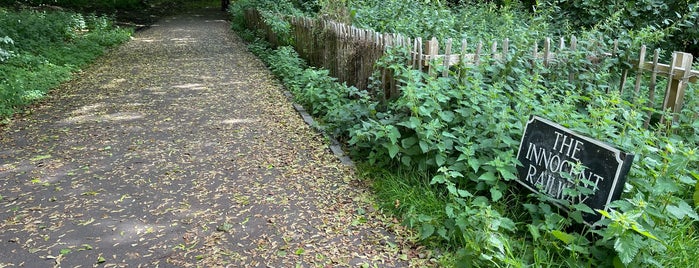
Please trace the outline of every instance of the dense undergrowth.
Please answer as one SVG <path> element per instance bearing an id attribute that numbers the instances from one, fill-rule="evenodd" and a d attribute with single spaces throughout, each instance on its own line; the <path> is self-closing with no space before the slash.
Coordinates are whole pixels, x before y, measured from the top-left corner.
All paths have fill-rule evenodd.
<path id="1" fill-rule="evenodd" d="M 70 79 L 70 75 L 94 60 L 108 48 L 124 42 L 129 38 L 137 26 L 154 22 L 157 18 L 171 14 L 206 7 L 219 7 L 220 2 L 215 0 L 190 1 L 182 0 L 153 0 L 149 1 L 131 0 L 98 1 L 76 0 L 55 1 L 51 0 L 38 0 L 6 1 L 0 0 L 0 122 L 5 122 L 12 115 L 23 110 L 26 106 L 44 97 L 49 90 Z M 128 25 L 123 27 L 116 25 Z"/>
<path id="2" fill-rule="evenodd" d="M 0 8 L 0 79 L 0 118 L 6 118 L 19 111 L 27 105 L 45 96 L 50 89 L 69 79 L 72 73 L 93 60 L 107 48 L 128 40 L 132 30 L 118 28 L 113 25 L 111 19 L 105 16 L 87 15 L 72 12 L 60 11 L 11 10 Z"/>
<path id="3" fill-rule="evenodd" d="M 636 53 L 633 46 L 655 40 L 671 31 L 646 29 L 626 31 L 620 56 L 604 58 L 593 64 L 588 57 L 606 49 L 593 41 L 580 43 L 577 51 L 559 51 L 566 60 L 553 65 L 533 64 L 525 49 L 518 51 L 517 47 L 526 47 L 561 28 L 547 18 L 486 5 L 460 6 L 454 13 L 470 14 L 472 24 L 455 29 L 451 34 L 470 33 L 463 36 L 511 37 L 513 50 L 504 62 L 486 58 L 481 65 L 456 66 L 448 78 L 438 77 L 407 67 L 408 52 L 400 48 L 390 49 L 376 66 L 391 71 L 401 83 L 401 96 L 383 103 L 368 91 L 337 83 L 325 70 L 309 67 L 290 46 L 273 48 L 253 32 L 237 26 L 251 42 L 250 49 L 261 57 L 294 95 L 321 123 L 320 127 L 346 141 L 355 158 L 361 161 L 360 172 L 372 180 L 386 209 L 399 213 L 406 224 L 414 228 L 425 243 L 448 250 L 442 253 L 442 265 L 464 267 L 690 267 L 699 256 L 699 239 L 696 208 L 699 204 L 699 138 L 694 134 L 699 131 L 697 85 L 688 88 L 683 110 L 676 124 L 659 124 L 660 116 L 672 121 L 672 114 L 646 107 L 650 99 L 645 85 L 638 97 L 628 88 L 623 95 L 616 90 L 626 58 Z M 582 215 L 592 211 L 585 205 L 562 202 L 569 214 L 550 204 L 550 197 L 524 192 L 515 181 L 516 154 L 525 124 L 531 115 L 542 116 L 588 136 L 607 142 L 636 155 L 621 200 L 613 202 L 596 229 L 583 224 Z M 395 13 L 397 1 L 381 1 L 381 5 L 346 11 L 356 24 L 388 31 L 407 30 L 408 34 L 429 33 L 406 14 L 407 19 L 392 17 L 371 22 L 362 22 Z M 280 9 L 269 9 L 266 20 L 280 29 L 279 34 L 289 33 L 278 14 L 304 13 L 304 6 L 283 0 L 287 5 Z M 602 25 L 576 33 L 592 40 L 607 37 L 612 25 Z M 448 20 L 442 5 L 435 10 L 404 10 L 435 21 Z M 255 7 L 264 8 L 267 1 L 239 1 L 232 10 L 233 21 L 241 22 L 241 8 Z M 590 190 L 578 186 L 565 194 L 573 195 Z M 655 103 L 663 99 L 662 92 L 656 92 Z M 643 127 L 650 114 L 651 127 Z M 305 6 L 306 11 L 323 10 Z M 455 24 L 444 23 L 446 31 Z M 438 61 L 433 68 L 442 68 Z"/>

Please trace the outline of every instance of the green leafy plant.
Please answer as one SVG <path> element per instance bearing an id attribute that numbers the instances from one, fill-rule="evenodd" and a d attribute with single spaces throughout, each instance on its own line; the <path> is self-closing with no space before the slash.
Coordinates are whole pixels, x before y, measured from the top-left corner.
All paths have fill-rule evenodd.
<path id="1" fill-rule="evenodd" d="M 546 65 L 539 59 L 531 59 L 529 50 L 552 25 L 561 25 L 539 17 L 530 19 L 532 32 L 517 28 L 517 36 L 511 36 L 510 53 L 502 60 L 484 56 L 480 65 L 458 65 L 445 70 L 439 59 L 430 63 L 435 73 L 449 72 L 449 77 L 438 77 L 404 65 L 410 58 L 409 52 L 399 47 L 387 51 L 376 67 L 392 73 L 399 83 L 401 93 L 397 98 L 386 100 L 338 83 L 326 71 L 308 67 L 290 47 L 258 49 L 272 70 L 303 105 L 329 130 L 347 143 L 357 160 L 367 161 L 360 167 L 370 173 L 378 173 L 376 185 L 379 196 L 385 196 L 384 207 L 401 213 L 405 224 L 416 229 L 418 239 L 450 248 L 455 265 L 463 264 L 485 267 L 511 266 L 606 267 L 691 266 L 699 253 L 696 206 L 699 187 L 697 165 L 699 98 L 695 97 L 697 85 L 693 84 L 687 89 L 685 107 L 676 124 L 659 124 L 655 120 L 648 129 L 644 125 L 649 116 L 671 119 L 673 114 L 648 107 L 650 97 L 644 90 L 638 97 L 627 89 L 623 95 L 617 89 L 626 60 L 634 51 L 627 50 L 616 57 L 589 58 L 608 51 L 608 45 L 599 41 L 609 30 L 600 26 L 581 33 L 577 50 L 557 50 L 556 61 Z M 592 227 L 583 223 L 582 214 L 593 212 L 589 207 L 522 191 L 515 182 L 518 162 L 515 155 L 526 123 L 531 114 L 542 116 L 585 135 L 616 145 L 636 157 L 621 199 L 611 204 L 608 211 L 599 211 L 606 217 Z M 355 23 L 389 31 L 423 35 L 431 30 L 375 12 L 385 7 L 401 10 L 400 2 L 382 1 L 383 6 L 358 7 L 353 11 Z M 657 33 L 640 31 L 621 42 L 626 49 Z M 591 192 L 582 179 L 575 187 L 566 190 L 565 196 Z M 426 203 L 409 197 L 417 192 L 429 190 L 430 201 Z M 413 16 L 405 9 L 406 17 L 439 20 L 446 14 Z M 494 19 L 499 13 L 482 8 L 484 18 Z M 518 16 L 506 12 L 503 25 Z M 442 27 L 449 28 L 455 25 L 447 18 Z M 378 71 L 373 85 L 379 87 Z M 437 30 L 447 36 L 455 32 Z M 492 36 L 508 31 L 499 29 Z"/>
<path id="2" fill-rule="evenodd" d="M 128 40 L 132 30 L 116 28 L 107 17 L 91 15 L 87 16 L 76 13 L 59 11 L 49 12 L 0 10 L 0 22 L 3 26 L 0 30 L 0 62 L 0 93 L 0 118 L 4 118 L 20 110 L 24 106 L 43 97 L 49 89 L 68 79 L 71 72 L 88 63 L 103 52 L 106 47 L 112 46 Z"/>
<path id="3" fill-rule="evenodd" d="M 14 55 L 14 52 L 8 49 L 5 49 L 0 46 L 0 62 L 3 62 L 10 58 Z M 6 36 L 2 38 L 0 38 L 0 45 L 14 45 L 14 42 L 10 37 Z"/>

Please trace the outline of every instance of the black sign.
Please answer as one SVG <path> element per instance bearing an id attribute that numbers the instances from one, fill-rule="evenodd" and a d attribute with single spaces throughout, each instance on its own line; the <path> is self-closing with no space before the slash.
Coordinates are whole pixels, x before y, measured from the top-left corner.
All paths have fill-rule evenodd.
<path id="1" fill-rule="evenodd" d="M 581 203 L 585 204 L 594 210 L 605 210 L 609 203 L 619 198 L 623 189 L 626 176 L 631 166 L 634 156 L 621 151 L 605 143 L 578 134 L 562 126 L 534 115 L 527 124 L 518 153 L 518 159 L 523 165 L 517 167 L 518 173 L 518 182 L 533 192 L 545 194 L 557 200 L 567 200 L 573 205 Z M 602 218 L 599 213 L 583 213 L 583 219 L 589 223 L 593 223 Z"/>

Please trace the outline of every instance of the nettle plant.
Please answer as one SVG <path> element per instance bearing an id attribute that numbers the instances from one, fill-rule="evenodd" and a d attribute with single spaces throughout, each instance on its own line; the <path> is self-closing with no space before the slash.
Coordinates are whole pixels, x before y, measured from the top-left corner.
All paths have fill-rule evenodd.
<path id="1" fill-rule="evenodd" d="M 293 94 L 296 102 L 308 108 L 308 112 L 321 121 L 318 127 L 337 137 L 347 136 L 350 127 L 359 122 L 364 118 L 368 118 L 378 103 L 371 100 L 368 91 L 360 90 L 355 87 L 337 83 L 337 79 L 329 76 L 329 71 L 321 69 L 309 68 L 292 47 L 279 47 L 264 58 L 275 75 L 281 78 L 284 84 Z"/>
<path id="2" fill-rule="evenodd" d="M 667 243 L 688 228 L 695 232 L 693 222 L 698 220 L 691 197 L 697 184 L 696 153 L 696 111 L 687 111 L 678 125 L 668 130 L 663 125 L 644 129 L 645 109 L 642 101 L 630 102 L 615 91 L 605 94 L 610 85 L 616 85 L 615 58 L 591 67 L 584 51 L 570 51 L 568 62 L 546 68 L 541 65 L 530 67 L 530 60 L 516 53 L 505 63 L 490 62 L 476 67 L 461 66 L 461 78 L 454 72 L 450 78 L 434 77 L 398 64 L 407 60 L 406 51 L 392 50 L 379 65 L 392 71 L 402 84 L 400 97 L 386 104 L 385 108 L 350 131 L 350 144 L 364 150 L 370 162 L 379 163 L 394 159 L 389 165 L 402 164 L 435 174 L 430 183 L 443 185 L 451 200 L 445 209 L 449 219 L 441 224 L 426 216 L 413 221 L 422 232 L 422 238 L 435 235 L 444 240 L 457 240 L 462 246 L 461 257 L 470 261 L 505 263 L 527 263 L 533 260 L 550 259 L 564 260 L 567 266 L 624 264 L 632 266 L 662 264 L 659 254 L 671 250 Z M 537 196 L 512 199 L 505 196 L 516 191 L 516 153 L 525 123 L 531 114 L 543 116 L 591 137 L 609 142 L 637 155 L 622 200 L 612 203 L 611 212 L 603 212 L 606 218 L 597 224 L 602 228 L 592 229 L 583 224 L 581 213 L 592 212 L 588 206 L 559 202 L 571 213 L 566 213 L 544 201 L 551 198 Z M 523 256 L 513 257 L 513 249 L 527 248 L 533 240 L 535 246 Z M 582 187 L 567 193 L 573 195 L 588 189 Z M 561 251 L 542 251 L 541 248 L 566 249 Z M 572 82 L 568 80 L 571 73 L 578 77 Z M 513 212 L 512 202 L 521 207 Z M 514 237 L 526 236 L 526 242 Z M 569 231 L 582 226 L 581 230 Z M 438 62 L 432 67 L 440 68 Z"/>
<path id="3" fill-rule="evenodd" d="M 4 62 L 6 60 L 10 58 L 14 55 L 13 51 L 9 49 L 3 48 L 3 45 L 8 46 L 14 45 L 14 41 L 9 37 L 7 36 L 2 37 L 4 38 L 0 38 L 0 62 Z"/>
<path id="4" fill-rule="evenodd" d="M 643 127 L 649 112 L 654 118 L 663 117 L 672 121 L 672 114 L 646 107 L 649 96 L 620 95 L 614 87 L 624 66 L 618 58 L 602 58 L 593 65 L 588 55 L 600 55 L 599 43 L 581 41 L 577 51 L 559 51 L 557 57 L 568 59 L 548 66 L 532 61 L 527 55 L 531 44 L 525 36 L 511 43 L 511 53 L 504 62 L 486 58 L 480 66 L 453 66 L 448 77 L 436 77 L 406 66 L 408 52 L 399 48 L 389 50 L 376 66 L 391 71 L 401 85 L 401 96 L 385 102 L 374 101 L 366 92 L 338 84 L 326 71 L 307 67 L 290 46 L 273 51 L 257 47 L 272 70 L 295 95 L 295 100 L 305 106 L 332 133 L 347 141 L 354 155 L 376 165 L 391 168 L 402 166 L 428 174 L 430 182 L 445 197 L 444 218 L 426 214 L 409 215 L 405 222 L 419 230 L 420 238 L 442 241 L 456 248 L 458 260 L 478 266 L 530 266 L 590 267 L 687 266 L 692 265 L 699 251 L 696 207 L 699 203 L 699 174 L 697 162 L 699 103 L 694 84 L 687 89 L 686 105 L 677 124 L 662 125 L 653 120 L 649 128 Z M 636 156 L 621 199 L 612 203 L 608 211 L 599 211 L 606 217 L 593 228 L 583 223 L 582 213 L 592 212 L 586 205 L 558 202 L 567 212 L 552 204 L 550 197 L 522 192 L 516 183 L 517 149 L 529 115 L 539 115 L 583 134 L 615 145 Z M 572 195 L 590 190 L 583 186 L 568 190 L 565 194 Z M 431 66 L 441 73 L 440 61 Z"/>

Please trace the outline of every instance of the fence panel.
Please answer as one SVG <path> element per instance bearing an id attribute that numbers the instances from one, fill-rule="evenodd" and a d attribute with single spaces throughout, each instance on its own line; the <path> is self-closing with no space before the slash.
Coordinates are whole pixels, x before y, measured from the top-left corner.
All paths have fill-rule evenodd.
<path id="1" fill-rule="evenodd" d="M 370 78 L 374 72 L 379 72 L 381 81 L 381 92 L 369 92 L 373 95 L 391 99 L 400 95 L 398 83 L 390 72 L 376 69 L 375 64 L 381 58 L 388 47 L 396 45 L 407 47 L 411 50 L 411 60 L 408 64 L 431 75 L 447 77 L 449 67 L 457 65 L 479 65 L 485 57 L 489 56 L 490 60 L 501 61 L 507 60 L 510 52 L 510 42 L 505 38 L 499 46 L 497 41 L 492 41 L 489 51 L 484 51 L 482 42 L 477 43 L 474 53 L 469 53 L 466 40 L 460 41 L 460 50 L 456 51 L 454 41 L 449 39 L 444 42 L 444 46 L 440 48 L 440 43 L 435 37 L 425 41 L 421 38 L 412 39 L 393 34 L 386 34 L 326 20 L 300 17 L 288 17 L 295 39 L 294 48 L 311 66 L 326 68 L 340 82 L 368 91 Z M 692 70 L 693 58 L 690 53 L 674 52 L 670 64 L 658 63 L 659 51 L 655 50 L 652 61 L 646 61 L 646 46 L 641 46 L 639 60 L 631 63 L 636 73 L 636 79 L 633 87 L 635 98 L 640 94 L 640 89 L 646 73 L 650 73 L 649 84 L 649 106 L 653 105 L 658 76 L 668 79 L 664 101 L 660 109 L 674 111 L 676 121 L 682 108 L 685 94 L 688 83 L 696 83 L 699 79 L 699 71 Z M 566 61 L 564 50 L 577 51 L 578 39 L 573 35 L 570 39 L 570 45 L 566 47 L 564 38 L 559 39 L 556 53 L 549 37 L 543 41 L 543 51 L 539 52 L 538 44 L 532 45 L 530 62 L 533 67 L 540 63 L 547 67 L 558 62 Z M 260 13 L 254 10 L 249 10 L 245 12 L 247 28 L 262 30 L 271 44 L 279 45 L 278 39 L 269 26 L 265 24 Z M 589 56 L 589 60 L 594 63 L 605 57 L 616 57 L 618 53 L 618 41 L 615 40 L 612 51 L 598 55 Z M 623 70 L 619 77 L 619 90 L 623 92 L 628 79 L 628 70 Z M 442 73 L 436 73 L 435 67 L 429 63 L 435 61 L 441 61 L 443 68 Z M 568 79 L 572 84 L 576 79 L 576 73 L 570 73 Z M 463 69 L 457 69 L 457 74 L 461 77 Z M 645 126 L 649 124 L 650 113 Z"/>

